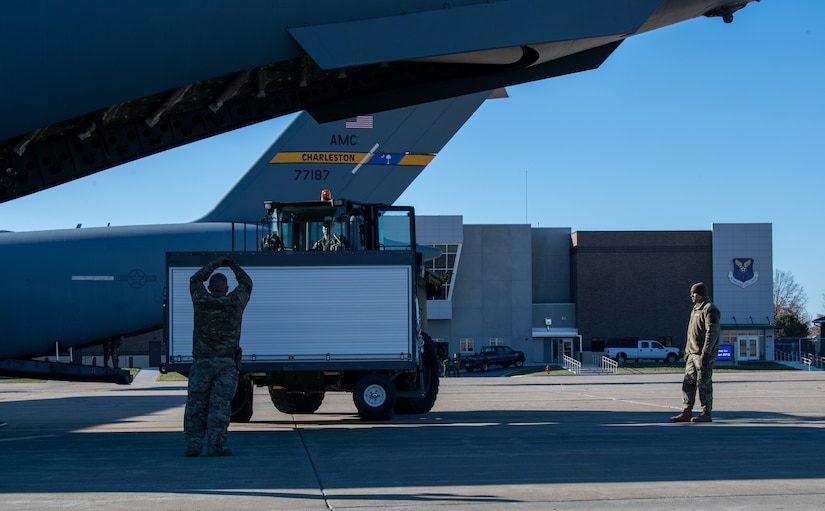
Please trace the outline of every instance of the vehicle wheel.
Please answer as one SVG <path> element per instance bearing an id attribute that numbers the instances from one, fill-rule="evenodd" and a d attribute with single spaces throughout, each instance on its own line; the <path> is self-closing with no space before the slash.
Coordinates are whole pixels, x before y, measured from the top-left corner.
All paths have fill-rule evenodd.
<path id="1" fill-rule="evenodd" d="M 522 360 L 517 360 L 515 364 L 516 367 L 519 368 L 523 367 L 524 363 L 524 361 Z"/>
<path id="2" fill-rule="evenodd" d="M 489 366 L 487 362 L 483 362 L 485 363 L 482 363 L 481 370 L 483 372 L 487 372 L 489 368 Z"/>
<path id="3" fill-rule="evenodd" d="M 624 353 L 621 353 L 617 354 L 616 360 L 620 365 L 625 363 L 627 359 L 625 354 Z"/>
<path id="4" fill-rule="evenodd" d="M 671 353 L 667 357 L 667 362 L 670 363 L 675 363 L 677 360 L 677 356 Z"/>
<path id="5" fill-rule="evenodd" d="M 290 414 L 309 414 L 313 413 L 319 408 L 323 401 L 325 395 L 323 392 L 315 393 L 289 393 L 284 390 L 270 386 L 269 389 L 270 398 L 276 409 L 283 413 Z"/>
<path id="6" fill-rule="evenodd" d="M 249 422 L 253 414 L 253 383 L 251 379 L 244 378 L 239 380 L 235 395 L 233 397 L 230 406 L 231 413 L 230 422 L 243 423 Z"/>
<path id="7" fill-rule="evenodd" d="M 371 373 L 361 378 L 356 384 L 353 393 L 353 400 L 360 417 L 367 420 L 387 420 L 392 417 L 396 399 L 396 390 L 394 385 L 390 378 L 385 375 L 376 373 Z"/>
<path id="8" fill-rule="evenodd" d="M 395 412 L 401 414 L 421 414 L 428 413 L 433 407 L 437 397 L 440 382 L 438 356 L 435 344 L 428 335 L 424 333 L 424 348 L 422 354 L 422 366 L 416 377 L 411 373 L 405 374 L 396 379 L 396 385 L 398 389 L 408 391 L 420 389 L 418 378 L 423 379 L 424 396 L 415 398 L 400 397 L 396 398 Z"/>

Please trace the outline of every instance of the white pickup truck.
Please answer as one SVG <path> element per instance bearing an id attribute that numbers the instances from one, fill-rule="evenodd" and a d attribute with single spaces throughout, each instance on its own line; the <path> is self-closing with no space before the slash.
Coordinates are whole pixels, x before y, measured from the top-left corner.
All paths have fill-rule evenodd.
<path id="1" fill-rule="evenodd" d="M 606 356 L 616 360 L 620 365 L 627 361 L 625 360 L 632 359 L 636 361 L 643 360 L 666 361 L 670 363 L 674 363 L 681 358 L 681 349 L 670 347 L 665 347 L 659 342 L 655 340 L 609 339 L 606 346 Z"/>

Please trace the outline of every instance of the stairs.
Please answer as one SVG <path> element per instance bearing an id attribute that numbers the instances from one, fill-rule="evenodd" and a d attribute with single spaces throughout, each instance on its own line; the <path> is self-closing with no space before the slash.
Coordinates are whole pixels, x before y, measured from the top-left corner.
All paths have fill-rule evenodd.
<path id="1" fill-rule="evenodd" d="M 613 372 L 598 366 L 582 366 L 577 374 L 582 375 L 609 375 L 613 374 Z"/>
<path id="2" fill-rule="evenodd" d="M 610 369 L 603 367 L 604 364 L 611 363 L 615 366 L 615 362 L 610 361 L 605 358 L 601 359 L 602 363 L 593 363 L 586 365 L 566 355 L 563 358 L 563 362 L 562 367 L 571 372 L 578 375 L 596 375 L 615 374 Z"/>

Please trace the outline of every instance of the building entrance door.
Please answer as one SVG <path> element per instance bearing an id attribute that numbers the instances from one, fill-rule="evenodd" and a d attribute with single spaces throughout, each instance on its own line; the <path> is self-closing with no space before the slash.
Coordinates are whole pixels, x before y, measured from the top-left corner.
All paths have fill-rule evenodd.
<path id="1" fill-rule="evenodd" d="M 545 362 L 556 364 L 562 364 L 563 356 L 565 355 L 573 357 L 573 339 L 555 338 L 550 338 L 545 344 L 545 354 L 544 356 Z"/>
<path id="2" fill-rule="evenodd" d="M 567 356 L 573 358 L 573 339 L 560 339 L 562 347 L 562 354 Z"/>
<path id="3" fill-rule="evenodd" d="M 758 337 L 754 336 L 737 336 L 737 360 L 741 361 L 754 360 L 759 360 L 760 355 L 759 352 L 759 348 Z"/>

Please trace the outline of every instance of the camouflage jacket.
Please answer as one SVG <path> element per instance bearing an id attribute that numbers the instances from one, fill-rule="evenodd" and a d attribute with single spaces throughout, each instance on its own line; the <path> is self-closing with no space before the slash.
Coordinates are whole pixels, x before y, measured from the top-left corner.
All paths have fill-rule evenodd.
<path id="1" fill-rule="evenodd" d="M 342 235 L 334 234 L 329 238 L 322 238 L 315 242 L 312 247 L 312 250 L 331 251 L 336 251 L 347 250 L 347 245 L 346 238 Z"/>
<path id="2" fill-rule="evenodd" d="M 687 333 L 686 353 L 698 355 L 710 354 L 714 360 L 716 358 L 720 339 L 720 327 L 721 315 L 720 311 L 714 304 L 707 300 L 700 303 L 695 304 L 691 312 Z"/>
<path id="3" fill-rule="evenodd" d="M 210 293 L 203 284 L 215 270 L 211 263 L 198 270 L 190 279 L 190 291 L 194 308 L 193 349 L 193 356 L 197 358 L 208 357 L 234 357 L 236 349 L 239 345 L 243 312 L 251 296 L 252 280 L 243 269 L 233 262 L 228 265 L 234 273 L 239 285 L 232 291 L 225 295 Z"/>

